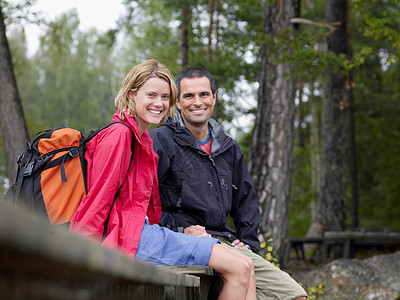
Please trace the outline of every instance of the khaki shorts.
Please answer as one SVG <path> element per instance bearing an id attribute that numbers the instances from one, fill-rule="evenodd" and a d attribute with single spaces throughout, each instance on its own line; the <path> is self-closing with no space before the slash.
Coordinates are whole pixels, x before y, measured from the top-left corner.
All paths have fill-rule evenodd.
<path id="1" fill-rule="evenodd" d="M 257 300 L 266 299 L 292 300 L 302 296 L 307 296 L 305 290 L 287 273 L 281 270 L 257 254 L 249 250 L 236 248 L 232 246 L 228 239 L 220 236 L 213 236 L 220 240 L 223 245 L 236 250 L 252 259 L 254 263 L 256 282 Z"/>

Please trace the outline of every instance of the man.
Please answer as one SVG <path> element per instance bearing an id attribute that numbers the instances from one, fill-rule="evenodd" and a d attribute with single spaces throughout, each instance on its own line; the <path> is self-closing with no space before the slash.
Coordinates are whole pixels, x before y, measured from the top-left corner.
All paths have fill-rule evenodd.
<path id="1" fill-rule="evenodd" d="M 178 75 L 176 79 L 178 91 L 178 110 L 174 119 L 169 119 L 164 126 L 150 131 L 155 152 L 159 155 L 158 173 L 160 193 L 162 204 L 162 215 L 160 224 L 173 230 L 200 237 L 213 235 L 224 244 L 252 258 L 255 268 L 258 299 L 306 299 L 306 293 L 291 277 L 255 253 L 259 247 L 257 233 L 260 222 L 260 215 L 256 193 L 241 150 L 234 140 L 225 134 L 217 122 L 211 118 L 216 100 L 217 92 L 213 77 L 209 72 L 199 67 L 189 67 Z M 228 213 L 234 219 L 235 231 L 225 223 Z"/>

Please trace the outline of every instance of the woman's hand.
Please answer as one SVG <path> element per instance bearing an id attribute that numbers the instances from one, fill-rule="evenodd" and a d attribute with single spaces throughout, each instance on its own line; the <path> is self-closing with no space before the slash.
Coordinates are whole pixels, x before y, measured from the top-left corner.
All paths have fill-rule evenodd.
<path id="1" fill-rule="evenodd" d="M 184 233 L 190 235 L 198 237 L 211 237 L 211 235 L 207 233 L 205 227 L 198 225 L 192 225 L 188 227 L 187 226 L 184 230 Z"/>
<path id="2" fill-rule="evenodd" d="M 232 244 L 233 246 L 237 248 L 250 250 L 250 249 L 247 245 L 240 241 L 240 240 L 237 239 L 233 241 Z"/>

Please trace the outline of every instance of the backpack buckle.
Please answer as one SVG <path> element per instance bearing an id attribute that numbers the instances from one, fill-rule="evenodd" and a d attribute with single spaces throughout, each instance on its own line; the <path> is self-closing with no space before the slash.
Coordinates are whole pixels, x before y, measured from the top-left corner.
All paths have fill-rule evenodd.
<path id="1" fill-rule="evenodd" d="M 24 177 L 29 176 L 31 176 L 32 172 L 33 172 L 34 162 L 30 162 L 27 166 L 25 170 L 24 171 Z"/>
<path id="2" fill-rule="evenodd" d="M 18 155 L 17 162 L 19 165 L 21 163 L 24 156 L 24 153 L 22 153 Z"/>
<path id="3" fill-rule="evenodd" d="M 77 148 L 74 148 L 69 151 L 69 154 L 71 157 L 75 157 L 79 155 L 79 152 Z"/>

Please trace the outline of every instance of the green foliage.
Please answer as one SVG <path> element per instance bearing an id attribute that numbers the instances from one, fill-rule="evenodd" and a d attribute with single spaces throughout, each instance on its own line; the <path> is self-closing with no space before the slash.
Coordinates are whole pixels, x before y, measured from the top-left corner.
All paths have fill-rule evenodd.
<path id="1" fill-rule="evenodd" d="M 35 56 L 37 72 L 40 76 L 34 77 L 37 79 L 38 91 L 36 97 L 35 105 L 29 107 L 23 97 L 24 106 L 31 108 L 26 113 L 37 117 L 41 120 L 45 120 L 47 127 L 68 126 L 87 132 L 100 126 L 109 120 L 114 110 L 112 101 L 116 92 L 112 89 L 112 74 L 114 65 L 111 58 L 112 49 L 115 39 L 112 32 L 108 32 L 100 36 L 95 30 L 84 34 L 78 30 L 79 21 L 76 12 L 72 10 L 49 24 L 47 32 L 41 37 L 40 51 Z"/>
<path id="2" fill-rule="evenodd" d="M 381 0 L 375 0 L 371 2 L 370 1 L 354 0 L 353 3 L 355 11 L 356 23 L 360 32 L 366 37 L 384 41 L 392 47 L 393 47 L 396 57 L 400 58 L 400 32 L 399 28 L 400 24 L 400 0 L 394 0 L 389 1 Z"/>
<path id="3" fill-rule="evenodd" d="M 251 130 L 246 133 L 242 133 L 237 137 L 236 141 L 239 145 L 242 151 L 244 156 L 244 160 L 245 160 L 247 164 L 248 160 L 248 156 L 251 139 L 252 134 Z"/>
<path id="4" fill-rule="evenodd" d="M 348 59 L 350 60 L 344 62 L 344 69 L 347 71 L 351 71 L 363 65 L 368 57 L 372 52 L 373 51 L 372 47 L 368 46 L 364 46 L 366 47 L 362 47 L 359 52 L 355 53 L 356 54 L 352 57 Z"/>
<path id="5" fill-rule="evenodd" d="M 315 287 L 309 287 L 307 290 L 308 299 L 317 299 L 318 297 L 318 295 L 320 295 L 324 294 L 323 287 L 322 283 L 317 286 Z"/>
<path id="6" fill-rule="evenodd" d="M 133 61 L 127 60 L 130 69 L 136 63 L 141 62 L 147 59 L 154 58 L 164 64 L 175 74 L 180 70 L 178 63 L 180 48 L 179 43 L 180 37 L 178 28 L 175 20 L 179 19 L 179 8 L 171 7 L 171 2 L 158 0 L 153 1 L 139 0 L 128 0 L 123 3 L 130 12 L 120 21 L 123 27 L 126 35 L 126 41 L 131 45 L 124 50 L 133 52 L 134 56 Z"/>
<path id="7" fill-rule="evenodd" d="M 268 246 L 268 242 L 272 242 L 273 240 L 273 238 L 269 238 L 270 233 L 266 234 L 265 233 L 265 238 L 266 242 L 264 242 L 260 243 L 260 248 L 262 249 L 266 248 L 265 254 L 266 253 L 264 258 L 272 264 L 276 266 L 278 268 L 280 268 L 280 265 L 277 258 L 273 257 L 272 252 L 273 252 L 273 248 L 272 246 Z"/>
<path id="8" fill-rule="evenodd" d="M 40 12 L 38 12 L 32 9 L 37 0 L 16 0 L 10 1 L 4 0 L 0 0 L 0 5 L 2 9 L 4 21 L 6 26 L 18 24 L 22 25 L 22 23 L 31 23 L 40 24 L 44 22 Z"/>
<path id="9" fill-rule="evenodd" d="M 354 2 L 353 16 L 355 25 L 354 44 L 354 49 L 368 49 L 363 59 L 363 64 L 356 68 L 354 72 L 354 87 L 357 155 L 357 160 L 359 183 L 359 211 L 361 227 L 387 227 L 400 230 L 400 223 L 397 217 L 400 213 L 400 207 L 398 203 L 400 192 L 398 185 L 400 178 L 400 173 L 396 167 L 400 162 L 398 137 L 400 130 L 398 100 L 400 96 L 400 90 L 397 83 L 400 79 L 399 74 L 399 59 L 400 49 L 398 44 L 400 31 L 399 26 L 400 19 L 399 17 L 400 1 L 358 1 Z"/>
<path id="10" fill-rule="evenodd" d="M 357 104 L 356 125 L 359 133 L 357 137 L 357 149 L 360 180 L 360 223 L 366 227 L 388 227 L 400 230 L 400 224 L 397 217 L 400 213 L 398 202 L 400 195 L 400 189 L 398 183 L 400 179 L 400 171 L 397 167 L 400 163 L 399 148 L 400 124 L 398 116 L 400 112 L 398 105 L 400 90 L 398 86 L 392 83 L 400 80 L 399 75 L 400 68 L 398 64 L 383 72 L 380 65 L 375 60 L 368 62 L 369 75 L 362 73 L 358 74 L 363 81 L 355 91 L 358 98 L 364 100 Z M 377 95 L 375 98 L 370 95 Z"/>
<path id="11" fill-rule="evenodd" d="M 304 147 L 300 147 L 296 145 L 294 151 L 294 161 L 292 183 L 292 188 L 290 208 L 289 229 L 290 236 L 295 237 L 301 237 L 306 235 L 308 229 L 311 225 L 313 220 L 312 215 L 313 208 L 312 205 L 316 206 L 317 196 L 317 192 L 312 190 L 311 185 L 311 173 L 310 150 L 311 152 L 310 146 Z"/>

